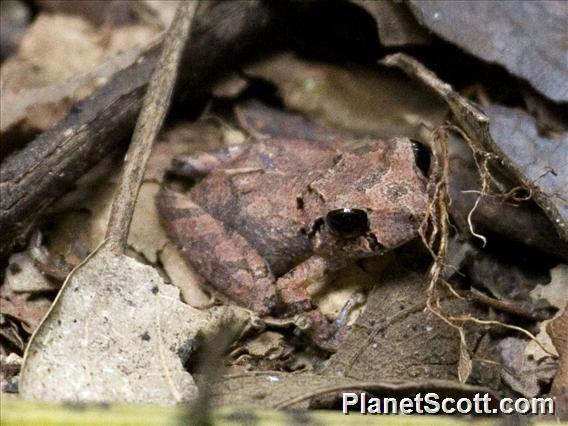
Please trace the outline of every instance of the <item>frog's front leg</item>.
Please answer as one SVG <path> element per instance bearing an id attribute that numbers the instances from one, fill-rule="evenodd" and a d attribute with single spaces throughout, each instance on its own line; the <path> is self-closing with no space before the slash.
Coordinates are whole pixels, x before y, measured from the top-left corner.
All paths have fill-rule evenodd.
<path id="1" fill-rule="evenodd" d="M 270 272 L 264 260 L 254 248 L 238 233 L 226 228 L 223 223 L 213 217 L 188 197 L 171 191 L 162 190 L 157 198 L 157 206 L 168 234 L 172 237 L 180 249 L 185 260 L 194 266 L 201 275 L 218 291 L 241 305 L 253 310 L 262 316 L 274 311 L 278 303 L 274 277 Z"/>
<path id="2" fill-rule="evenodd" d="M 280 298 L 288 314 L 298 314 L 305 319 L 306 324 L 302 327 L 306 333 L 316 345 L 332 351 L 336 349 L 346 331 L 343 322 L 332 322 L 316 307 L 312 304 L 312 300 L 306 288 L 313 282 L 322 279 L 331 272 L 342 267 L 344 263 L 338 264 L 336 260 L 333 264 L 327 259 L 314 255 L 298 265 L 289 272 L 278 279 L 276 283 Z"/>

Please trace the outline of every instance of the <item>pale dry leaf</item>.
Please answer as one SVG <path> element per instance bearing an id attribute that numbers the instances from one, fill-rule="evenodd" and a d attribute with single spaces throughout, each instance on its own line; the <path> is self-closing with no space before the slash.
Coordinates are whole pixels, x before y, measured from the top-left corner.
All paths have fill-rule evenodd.
<path id="1" fill-rule="evenodd" d="M 14 253 L 9 259 L 4 280 L 4 285 L 10 288 L 11 291 L 18 293 L 27 293 L 51 291 L 57 290 L 60 286 L 45 277 L 35 265 L 28 252 L 22 252 L 20 253 Z"/>
<path id="2" fill-rule="evenodd" d="M 242 317 L 221 314 L 220 310 L 205 312 L 194 309 L 179 300 L 179 292 L 175 287 L 166 285 L 155 270 L 126 256 L 116 256 L 103 246 L 69 276 L 43 324 L 33 337 L 26 352 L 20 384 L 21 397 L 52 401 L 117 402 L 171 404 L 192 399 L 198 393 L 193 378 L 183 367 L 178 350 L 191 344 L 197 333 L 213 333 L 222 325 L 226 327 L 241 324 Z"/>
<path id="3" fill-rule="evenodd" d="M 466 340 L 465 335 L 462 329 L 459 329 L 460 337 L 460 352 L 458 364 L 458 378 L 460 383 L 466 383 L 471 373 L 473 365 L 471 357 L 468 349 Z"/>
<path id="4" fill-rule="evenodd" d="M 564 264 L 560 264 L 550 270 L 551 279 L 549 283 L 545 285 L 538 285 L 535 289 L 531 291 L 531 297 L 536 301 L 539 299 L 544 299 L 554 306 L 559 309 L 558 316 L 566 306 L 568 302 L 568 265 Z"/>
<path id="5" fill-rule="evenodd" d="M 328 280 L 322 279 L 311 284 L 307 289 L 313 300 L 322 312 L 329 318 L 337 318 L 340 313 L 350 299 L 351 300 L 356 293 L 368 293 L 380 279 L 381 272 L 389 262 L 383 256 L 367 260 L 366 265 L 373 268 L 373 273 L 371 274 L 357 265 L 353 264 L 339 271 L 335 276 Z M 364 306 L 360 305 L 351 310 L 349 317 L 349 325 L 357 318 Z M 371 261 L 375 265 L 368 265 Z"/>
<path id="6" fill-rule="evenodd" d="M 160 24 L 163 28 L 168 28 L 173 20 L 175 12 L 180 0 L 143 0 L 137 3 L 141 6 L 148 8 L 159 20 Z M 136 6 L 138 14 L 143 14 L 138 5 Z M 144 15 L 140 18 L 145 19 Z"/>
<path id="7" fill-rule="evenodd" d="M 22 358 L 18 355 L 13 352 L 6 356 L 0 353 L 0 392 L 2 395 L 6 392 L 7 388 L 12 386 L 15 387 L 17 386 L 17 376 L 20 370 L 22 362 Z"/>
<path id="8" fill-rule="evenodd" d="M 218 98 L 225 99 L 234 99 L 238 97 L 248 86 L 248 80 L 242 77 L 237 74 L 231 74 L 214 85 L 212 92 L 213 96 Z"/>
<path id="9" fill-rule="evenodd" d="M 171 281 L 171 283 L 179 289 L 181 293 L 181 299 L 186 303 L 195 308 L 203 308 L 212 304 L 212 297 L 205 292 L 202 287 L 203 278 L 186 263 L 181 256 L 178 250 L 174 247 L 172 243 L 168 243 L 159 254 L 159 258 L 164 270 Z"/>
<path id="10" fill-rule="evenodd" d="M 134 209 L 133 216 L 128 237 L 128 245 L 133 249 L 144 256 L 151 263 L 156 263 L 158 257 L 158 253 L 165 245 L 169 240 L 160 224 L 160 220 L 156 208 L 154 200 L 155 196 L 160 189 L 160 185 L 152 182 L 143 182 L 140 188 Z"/>
<path id="11" fill-rule="evenodd" d="M 97 31 L 91 24 L 80 18 L 62 15 L 39 15 L 27 32 L 22 41 L 17 55 L 9 59 L 3 66 L 2 78 L 3 90 L 17 92 L 21 90 L 44 86 L 56 82 L 64 81 L 95 67 L 102 60 L 103 50 L 98 42 Z"/>
<path id="12" fill-rule="evenodd" d="M 242 349 L 252 356 L 257 357 L 278 356 L 285 348 L 285 340 L 282 334 L 272 331 L 266 331 L 245 343 Z"/>
<path id="13" fill-rule="evenodd" d="M 530 293 L 531 298 L 536 302 L 541 299 L 545 300 L 553 306 L 559 309 L 553 318 L 544 321 L 540 323 L 540 330 L 536 337 L 540 343 L 546 347 L 550 352 L 558 354 L 558 352 L 553 343 L 547 329 L 548 324 L 560 317 L 568 305 L 568 265 L 560 264 L 550 270 L 551 279 L 548 284 L 536 286 Z M 538 361 L 550 357 L 536 342 L 530 341 L 527 345 L 525 351 L 525 355 Z"/>

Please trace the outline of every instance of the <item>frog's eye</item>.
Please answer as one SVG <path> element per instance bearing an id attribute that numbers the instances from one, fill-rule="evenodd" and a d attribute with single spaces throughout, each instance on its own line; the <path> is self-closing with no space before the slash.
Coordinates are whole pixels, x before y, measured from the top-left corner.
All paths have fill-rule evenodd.
<path id="1" fill-rule="evenodd" d="M 369 223 L 367 214 L 364 210 L 347 208 L 345 208 L 329 211 L 325 217 L 325 223 L 331 232 L 343 238 L 354 238 L 365 234 L 369 228 Z"/>
<path id="2" fill-rule="evenodd" d="M 415 140 L 411 140 L 412 147 L 414 154 L 416 164 L 426 178 L 429 174 L 430 164 L 431 162 L 429 149 L 423 144 Z"/>

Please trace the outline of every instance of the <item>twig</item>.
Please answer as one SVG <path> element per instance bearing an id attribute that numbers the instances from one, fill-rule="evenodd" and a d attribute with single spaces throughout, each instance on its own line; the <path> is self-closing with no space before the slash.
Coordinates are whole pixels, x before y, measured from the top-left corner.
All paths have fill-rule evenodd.
<path id="1" fill-rule="evenodd" d="M 160 57 L 149 84 L 125 160 L 125 166 L 113 202 L 106 236 L 113 251 L 117 253 L 123 253 L 125 248 L 135 203 L 142 180 L 146 164 L 151 152 L 151 148 L 161 127 L 170 104 L 182 51 L 189 33 L 197 5 L 197 1 L 183 1 L 178 7 L 175 18 L 165 38 Z"/>
<path id="2" fill-rule="evenodd" d="M 29 143 L 22 150 L 12 153 L 0 163 L 0 227 L 2 234 L 0 241 L 0 257 L 9 254 L 16 245 L 23 246 L 36 223 L 55 200 L 74 187 L 77 180 L 101 160 L 117 150 L 122 149 L 131 136 L 143 97 L 160 52 L 161 43 L 152 46 L 132 65 L 113 76 L 110 81 L 88 98 L 78 103 L 64 119 Z M 248 1 L 244 2 L 217 2 L 195 18 L 191 34 L 191 42 L 183 54 L 176 90 L 176 97 L 187 99 L 186 94 L 191 94 L 191 99 L 197 99 L 207 94 L 213 82 L 252 53 L 257 53 L 260 45 L 268 46 L 275 11 L 266 2 Z"/>
<path id="3" fill-rule="evenodd" d="M 552 352 L 541 343 L 537 338 L 537 337 L 527 330 L 521 327 L 500 322 L 501 321 L 489 320 L 482 320 L 474 317 L 468 316 L 464 316 L 460 317 L 452 317 L 449 319 L 453 321 L 468 322 L 473 322 L 482 325 L 497 326 L 517 331 L 525 335 L 530 339 L 534 341 L 542 350 L 554 358 L 558 358 L 558 355 Z"/>
<path id="4" fill-rule="evenodd" d="M 466 295 L 467 298 L 473 301 L 493 308 L 497 310 L 527 319 L 533 321 L 543 321 L 547 319 L 544 315 L 532 312 L 514 304 L 502 301 L 486 295 L 475 289 L 471 289 Z"/>

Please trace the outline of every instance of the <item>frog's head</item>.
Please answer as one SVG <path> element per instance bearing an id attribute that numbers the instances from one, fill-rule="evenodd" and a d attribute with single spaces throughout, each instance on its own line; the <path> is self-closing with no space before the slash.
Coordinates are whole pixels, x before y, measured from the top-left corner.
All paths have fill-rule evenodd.
<path id="1" fill-rule="evenodd" d="M 370 151 L 360 154 L 350 153 L 344 154 L 326 174 L 310 184 L 305 203 L 306 212 L 311 216 L 309 235 L 314 253 L 330 258 L 360 258 L 382 254 L 411 240 L 417 236 L 418 228 L 427 210 L 426 178 L 429 155 L 427 150 L 406 138 L 399 138 L 388 142 L 376 141 Z"/>

